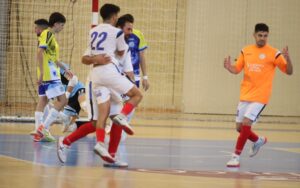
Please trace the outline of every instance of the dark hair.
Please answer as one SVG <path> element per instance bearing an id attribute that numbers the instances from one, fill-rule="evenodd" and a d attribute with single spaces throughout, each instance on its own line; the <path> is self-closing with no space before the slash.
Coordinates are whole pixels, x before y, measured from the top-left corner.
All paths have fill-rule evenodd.
<path id="1" fill-rule="evenodd" d="M 66 21 L 66 19 L 64 15 L 58 12 L 55 12 L 51 14 L 49 18 L 49 25 L 50 27 L 54 26 L 55 23 L 65 23 Z"/>
<path id="2" fill-rule="evenodd" d="M 258 31 L 269 32 L 269 27 L 264 23 L 257 23 L 255 26 L 255 33 L 260 32 Z"/>
<path id="3" fill-rule="evenodd" d="M 126 14 L 122 16 L 118 19 L 116 26 L 119 27 L 123 28 L 124 27 L 126 22 L 133 23 L 134 23 L 134 17 L 130 14 Z"/>
<path id="4" fill-rule="evenodd" d="M 118 14 L 120 12 L 120 8 L 116 5 L 112 4 L 104 4 L 100 9 L 100 14 L 103 20 L 106 20 L 111 18 L 114 14 Z"/>
<path id="5" fill-rule="evenodd" d="M 38 19 L 34 21 L 34 25 L 35 24 L 42 27 L 48 27 L 49 24 L 47 20 L 45 19 Z"/>

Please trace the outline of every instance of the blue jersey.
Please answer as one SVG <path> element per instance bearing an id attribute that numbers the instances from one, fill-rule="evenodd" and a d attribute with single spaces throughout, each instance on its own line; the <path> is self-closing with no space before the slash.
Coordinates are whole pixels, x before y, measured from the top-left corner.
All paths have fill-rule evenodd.
<path id="1" fill-rule="evenodd" d="M 131 54 L 131 59 L 133 67 L 133 70 L 136 80 L 140 80 L 140 69 L 139 67 L 140 63 L 140 59 L 139 52 L 140 52 L 144 50 L 148 47 L 143 35 L 140 31 L 133 29 L 133 33 L 129 35 L 130 36 L 126 39 L 126 43 L 128 44 Z"/>

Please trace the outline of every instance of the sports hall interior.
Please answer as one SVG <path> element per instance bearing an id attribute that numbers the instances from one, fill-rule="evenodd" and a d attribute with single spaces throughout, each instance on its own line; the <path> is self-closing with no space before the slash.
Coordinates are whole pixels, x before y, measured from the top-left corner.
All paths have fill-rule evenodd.
<path id="1" fill-rule="evenodd" d="M 80 140 L 70 148 L 68 162 L 62 166 L 56 155 L 56 143 L 35 143 L 29 134 L 34 128 L 34 112 L 38 100 L 36 78 L 36 61 L 37 37 L 34 31 L 34 20 L 41 18 L 48 18 L 53 11 L 63 12 L 67 19 L 64 30 L 56 36 L 60 47 L 60 56 L 62 61 L 68 64 L 84 84 L 90 68 L 81 63 L 81 58 L 88 44 L 88 34 L 91 27 L 92 7 L 92 0 L 1 0 L 0 5 L 0 17 L 1 38 L 0 61 L 0 187 L 58 187 L 69 188 L 73 187 L 144 188 L 154 187 L 161 188 L 205 187 L 209 188 L 222 187 L 247 188 L 270 187 L 300 187 L 300 55 L 299 51 L 300 47 L 300 0 L 152 0 L 99 0 L 99 7 L 106 3 L 112 3 L 121 7 L 120 15 L 131 13 L 135 18 L 134 27 L 143 33 L 148 44 L 146 52 L 146 60 L 150 85 L 150 89 L 146 92 L 141 89 L 144 96 L 143 100 L 137 109 L 131 123 L 136 133 L 119 146 L 120 157 L 129 162 L 129 167 L 125 169 L 104 168 L 100 159 L 92 152 L 96 136 L 92 134 Z M 249 158 L 247 154 L 250 143 L 246 145 L 242 156 L 241 167 L 237 169 L 230 169 L 225 166 L 234 148 L 238 134 L 235 130 L 235 120 L 236 108 L 239 101 L 240 84 L 244 74 L 233 75 L 223 68 L 223 59 L 230 55 L 234 61 L 244 46 L 255 43 L 253 36 L 254 24 L 263 22 L 270 27 L 268 43 L 280 50 L 288 46 L 294 69 L 293 75 L 289 76 L 277 70 L 274 79 L 271 100 L 264 110 L 258 122 L 252 127 L 257 133 L 268 137 L 268 142 L 255 158 Z M 56 124 L 51 127 L 51 133 L 57 138 L 64 135 L 61 131 L 61 125 Z M 86 113 L 81 113 L 80 118 L 86 118 Z"/>

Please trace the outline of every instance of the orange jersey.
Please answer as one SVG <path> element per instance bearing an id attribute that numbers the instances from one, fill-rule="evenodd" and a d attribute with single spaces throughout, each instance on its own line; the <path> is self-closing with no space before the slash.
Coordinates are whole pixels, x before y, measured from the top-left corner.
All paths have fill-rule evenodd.
<path id="1" fill-rule="evenodd" d="M 271 93 L 273 79 L 276 67 L 278 67 L 281 71 L 286 73 L 287 63 L 280 51 L 268 45 L 261 48 L 259 48 L 255 45 L 249 45 L 242 50 L 240 55 L 235 65 L 237 71 L 239 72 L 244 68 L 244 77 L 241 84 L 240 97 L 240 101 L 246 101 L 259 102 L 264 104 L 268 103 Z"/>

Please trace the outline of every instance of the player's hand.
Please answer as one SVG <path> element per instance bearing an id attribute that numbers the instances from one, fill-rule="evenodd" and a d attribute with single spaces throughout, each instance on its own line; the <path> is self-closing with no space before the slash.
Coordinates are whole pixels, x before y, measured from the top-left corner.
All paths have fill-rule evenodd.
<path id="1" fill-rule="evenodd" d="M 229 70 L 229 69 L 231 66 L 231 58 L 229 55 L 228 57 L 224 58 L 224 68 L 228 70 Z"/>
<path id="2" fill-rule="evenodd" d="M 67 70 L 66 68 L 65 73 L 66 78 L 70 79 L 68 80 L 72 79 L 72 78 L 74 74 L 68 69 Z"/>
<path id="3" fill-rule="evenodd" d="M 41 73 L 40 76 L 37 81 L 38 86 L 40 86 L 42 84 L 43 76 Z"/>
<path id="4" fill-rule="evenodd" d="M 146 91 L 149 89 L 150 85 L 147 79 L 143 79 L 142 82 L 143 89 Z"/>
<path id="5" fill-rule="evenodd" d="M 105 54 L 103 55 L 102 53 L 101 55 L 97 55 L 93 56 L 95 66 L 96 65 L 105 65 L 111 62 L 111 57 L 109 55 Z"/>
<path id="6" fill-rule="evenodd" d="M 282 53 L 282 54 L 287 61 L 290 59 L 288 48 L 288 46 L 287 46 L 283 48 Z"/>

